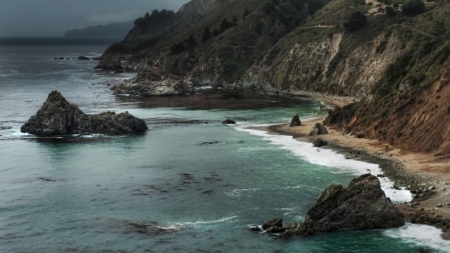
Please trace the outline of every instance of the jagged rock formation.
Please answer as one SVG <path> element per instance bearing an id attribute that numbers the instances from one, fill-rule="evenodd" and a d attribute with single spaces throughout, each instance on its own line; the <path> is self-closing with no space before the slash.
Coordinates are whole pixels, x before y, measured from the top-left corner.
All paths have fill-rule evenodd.
<path id="1" fill-rule="evenodd" d="M 328 134 L 328 132 L 326 128 L 321 124 L 320 123 L 316 123 L 312 130 L 311 131 L 309 135 L 309 136 L 313 136 L 318 135 Z"/>
<path id="2" fill-rule="evenodd" d="M 286 237 L 296 235 L 304 236 L 335 231 L 354 230 L 382 229 L 399 227 L 405 224 L 403 215 L 392 203 L 380 187 L 380 183 L 377 177 L 369 174 L 366 174 L 352 180 L 345 189 L 340 185 L 332 185 L 323 191 L 317 199 L 315 204 L 308 212 L 304 220 L 298 227 L 291 229 L 280 235 L 280 237 Z"/>
<path id="3" fill-rule="evenodd" d="M 96 115 L 86 115 L 75 105 L 71 104 L 57 91 L 52 91 L 49 95 L 46 101 L 36 115 L 31 117 L 28 122 L 21 127 L 21 132 L 44 136 L 49 136 L 69 134 L 86 134 L 93 133 L 109 135 L 117 135 L 133 133 L 141 133 L 148 129 L 144 121 L 133 116 L 127 112 L 119 114 L 112 112 L 108 112 Z"/>
<path id="4" fill-rule="evenodd" d="M 301 126 L 301 122 L 299 116 L 297 115 L 293 117 L 291 123 L 290 122 L 290 127 L 299 126 Z"/>
<path id="5" fill-rule="evenodd" d="M 127 94 L 135 96 L 164 96 L 185 95 L 189 95 L 194 93 L 194 85 L 191 81 L 183 80 L 178 80 L 171 78 L 163 78 L 160 76 L 153 74 L 142 74 L 144 75 L 139 75 L 130 80 L 126 80 L 116 85 L 112 89 L 114 90 L 114 94 Z"/>

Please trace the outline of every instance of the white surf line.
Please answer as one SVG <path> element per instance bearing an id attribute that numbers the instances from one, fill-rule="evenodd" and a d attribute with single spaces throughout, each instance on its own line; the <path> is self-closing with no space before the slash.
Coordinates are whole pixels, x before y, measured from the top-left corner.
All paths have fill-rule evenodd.
<path id="1" fill-rule="evenodd" d="M 268 131 L 249 129 L 249 127 L 253 127 L 270 126 L 275 124 L 252 125 L 248 123 L 239 123 L 234 127 L 237 131 L 246 132 L 261 137 L 266 140 L 282 149 L 289 151 L 296 156 L 310 163 L 333 168 L 339 168 L 339 171 L 331 171 L 334 173 L 342 173 L 348 172 L 359 176 L 368 173 L 376 176 L 384 173 L 378 165 L 351 159 L 345 159 L 344 155 L 330 149 L 320 149 L 319 153 L 317 148 L 313 147 L 311 143 L 303 142 L 295 139 L 290 136 L 270 134 Z M 412 194 L 407 190 L 403 189 L 399 190 L 393 189 L 394 182 L 386 178 L 380 178 L 381 187 L 388 198 L 389 197 L 393 203 L 399 203 L 408 202 L 413 199 Z"/>
<path id="2" fill-rule="evenodd" d="M 393 238 L 398 238 L 406 241 L 410 243 L 422 246 L 427 246 L 439 251 L 440 252 L 450 252 L 450 241 L 445 240 L 441 237 L 442 231 L 435 227 L 427 225 L 407 223 L 405 226 L 398 228 L 385 230 L 383 233 Z"/>

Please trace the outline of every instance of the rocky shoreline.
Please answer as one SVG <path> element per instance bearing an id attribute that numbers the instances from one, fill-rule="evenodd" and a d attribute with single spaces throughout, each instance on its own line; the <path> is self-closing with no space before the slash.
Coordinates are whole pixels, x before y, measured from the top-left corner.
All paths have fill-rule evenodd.
<path id="1" fill-rule="evenodd" d="M 331 129 L 330 134 L 320 136 L 328 143 L 322 148 L 331 149 L 342 154 L 348 159 L 354 159 L 379 165 L 383 172 L 379 177 L 386 177 L 395 183 L 395 187 L 404 187 L 412 193 L 414 198 L 411 202 L 396 204 L 397 207 L 405 217 L 405 221 L 409 222 L 434 226 L 442 230 L 442 238 L 446 240 L 450 240 L 450 209 L 449 200 L 446 190 L 450 187 L 450 183 L 438 175 L 433 174 L 425 171 L 412 171 L 401 158 L 381 151 L 375 151 L 372 143 L 365 143 L 361 139 L 361 144 L 357 143 L 345 142 L 337 138 L 341 133 Z M 316 137 L 307 137 L 310 128 L 303 126 L 301 131 L 296 131 L 289 127 L 289 124 L 268 126 L 265 130 L 278 134 L 291 136 L 302 141 L 313 143 Z M 311 127 L 318 122 L 322 122 L 325 118 L 321 118 L 310 121 L 302 122 Z M 445 202 L 446 198 L 449 203 Z M 367 149 L 371 146 L 371 150 Z M 356 139 L 356 137 L 350 137 Z"/>

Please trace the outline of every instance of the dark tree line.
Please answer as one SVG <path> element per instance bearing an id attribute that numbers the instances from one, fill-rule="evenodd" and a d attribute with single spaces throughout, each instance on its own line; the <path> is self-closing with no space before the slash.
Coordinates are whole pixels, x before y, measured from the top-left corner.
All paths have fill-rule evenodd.
<path id="1" fill-rule="evenodd" d="M 175 18 L 176 14 L 172 11 L 171 10 L 169 11 L 165 9 L 161 10 L 163 11 L 154 10 L 151 14 L 151 15 L 147 12 L 144 16 L 139 18 L 134 21 L 134 25 L 143 29 L 147 28 L 152 25 L 155 24 L 167 21 Z"/>

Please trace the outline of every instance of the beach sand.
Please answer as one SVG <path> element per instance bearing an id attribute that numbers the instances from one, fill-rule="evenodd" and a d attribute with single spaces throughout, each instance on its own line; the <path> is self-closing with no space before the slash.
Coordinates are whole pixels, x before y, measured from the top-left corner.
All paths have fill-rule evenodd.
<path id="1" fill-rule="evenodd" d="M 405 151 L 375 139 L 358 138 L 354 135 L 342 135 L 341 130 L 328 128 L 328 134 L 317 136 L 308 136 L 316 123 L 322 123 L 325 117 L 306 121 L 302 121 L 302 126 L 289 127 L 289 124 L 276 125 L 268 127 L 264 130 L 274 133 L 292 136 L 298 140 L 311 142 L 318 137 L 328 142 L 327 148 L 331 148 L 343 154 L 349 159 L 356 159 L 379 164 L 384 171 L 384 175 L 393 181 L 400 187 L 407 187 L 408 190 L 417 191 L 416 196 L 410 203 L 404 203 L 396 205 L 405 216 L 407 221 L 435 226 L 443 230 L 442 238 L 450 240 L 450 165 L 441 161 L 437 161 L 432 154 L 413 153 Z M 312 98 L 318 99 L 329 105 L 342 107 L 353 101 L 352 98 L 328 97 L 315 94 Z"/>

